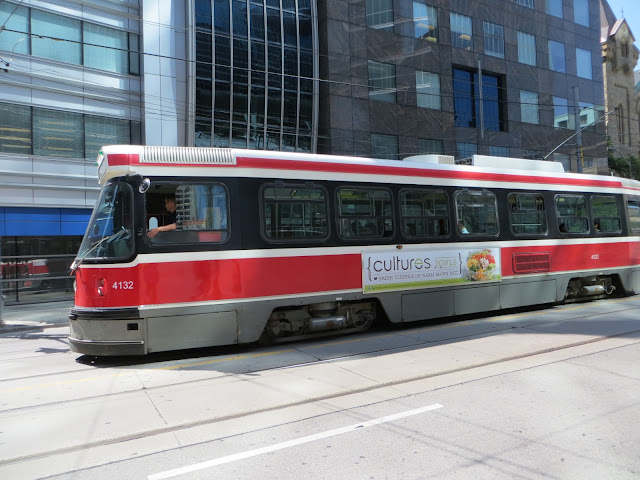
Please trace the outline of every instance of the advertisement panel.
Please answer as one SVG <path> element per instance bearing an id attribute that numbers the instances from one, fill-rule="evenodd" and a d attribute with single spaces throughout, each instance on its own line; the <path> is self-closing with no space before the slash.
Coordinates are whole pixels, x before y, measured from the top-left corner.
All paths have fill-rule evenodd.
<path id="1" fill-rule="evenodd" d="M 362 252 L 363 278 L 363 293 L 419 288 L 452 284 L 499 281 L 501 277 L 500 248 L 495 247 L 476 246 L 472 248 L 440 249 L 429 248 L 406 251 L 399 250 L 386 252 Z"/>

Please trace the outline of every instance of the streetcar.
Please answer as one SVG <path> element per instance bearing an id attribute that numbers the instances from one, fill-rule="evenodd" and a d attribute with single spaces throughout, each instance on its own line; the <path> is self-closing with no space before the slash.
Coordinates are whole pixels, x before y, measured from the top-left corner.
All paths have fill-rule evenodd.
<path id="1" fill-rule="evenodd" d="M 420 155 L 396 161 L 285 152 L 208 148 L 133 146 L 105 146 L 98 156 L 98 176 L 102 188 L 72 270 L 75 276 L 75 301 L 70 311 L 70 346 L 73 351 L 94 356 L 137 355 L 173 350 L 239 344 L 283 342 L 329 334 L 365 331 L 377 320 L 402 323 L 640 292 L 640 182 L 623 178 L 565 173 L 560 163 L 476 155 L 460 161 L 444 155 Z"/>

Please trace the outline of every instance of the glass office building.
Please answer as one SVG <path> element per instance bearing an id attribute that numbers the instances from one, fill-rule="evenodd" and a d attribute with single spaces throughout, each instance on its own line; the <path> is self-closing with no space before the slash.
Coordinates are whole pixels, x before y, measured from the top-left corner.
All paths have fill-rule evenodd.
<path id="1" fill-rule="evenodd" d="M 316 53 L 315 4 L 308 0 L 195 0 L 195 70 L 194 145 L 205 147 L 228 147 L 309 152 L 315 150 L 315 101 L 317 88 L 316 71 Z"/>

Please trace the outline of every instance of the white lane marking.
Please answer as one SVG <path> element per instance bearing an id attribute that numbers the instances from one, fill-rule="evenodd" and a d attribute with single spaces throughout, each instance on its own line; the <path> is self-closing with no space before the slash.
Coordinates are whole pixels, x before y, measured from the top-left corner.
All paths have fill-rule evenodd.
<path id="1" fill-rule="evenodd" d="M 280 450 L 310 442 L 338 435 L 353 431 L 357 429 L 369 427 L 438 409 L 443 407 L 440 403 L 427 406 L 391 415 L 312 435 L 276 444 L 207 461 L 147 476 L 149 480 L 157 480 L 166 479 L 192 472 L 252 457 Z"/>

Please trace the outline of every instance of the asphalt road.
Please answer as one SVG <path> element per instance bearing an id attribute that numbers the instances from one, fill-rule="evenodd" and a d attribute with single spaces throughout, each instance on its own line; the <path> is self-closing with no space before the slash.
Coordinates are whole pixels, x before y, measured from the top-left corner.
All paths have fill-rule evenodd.
<path id="1" fill-rule="evenodd" d="M 0 478 L 119 479 L 387 479 L 636 479 L 640 477 L 640 324 L 640 296 L 473 319 L 452 323 L 419 325 L 414 328 L 376 330 L 366 334 L 261 348 L 226 348 L 158 355 L 144 360 L 116 359 L 97 361 L 68 352 L 66 327 L 0 334 Z"/>

